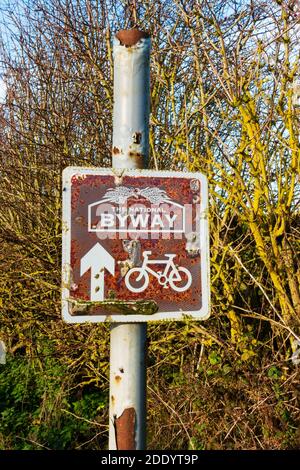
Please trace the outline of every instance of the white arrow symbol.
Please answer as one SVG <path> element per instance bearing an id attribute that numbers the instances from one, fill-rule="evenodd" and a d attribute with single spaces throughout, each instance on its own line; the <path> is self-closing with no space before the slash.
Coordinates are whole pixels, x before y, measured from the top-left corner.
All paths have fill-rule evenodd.
<path id="1" fill-rule="evenodd" d="M 104 269 L 107 269 L 113 276 L 115 272 L 115 260 L 110 254 L 101 244 L 97 242 L 85 255 L 81 260 L 80 271 L 80 277 L 87 271 L 91 268 L 90 296 L 90 301 L 104 301 Z"/>

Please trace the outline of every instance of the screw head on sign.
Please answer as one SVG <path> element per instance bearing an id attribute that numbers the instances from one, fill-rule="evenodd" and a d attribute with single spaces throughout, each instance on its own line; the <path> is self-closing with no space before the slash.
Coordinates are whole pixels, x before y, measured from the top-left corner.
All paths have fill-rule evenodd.
<path id="1" fill-rule="evenodd" d="M 200 187 L 200 182 L 196 179 L 192 179 L 190 182 L 190 187 L 193 192 L 195 192 L 199 191 Z"/>

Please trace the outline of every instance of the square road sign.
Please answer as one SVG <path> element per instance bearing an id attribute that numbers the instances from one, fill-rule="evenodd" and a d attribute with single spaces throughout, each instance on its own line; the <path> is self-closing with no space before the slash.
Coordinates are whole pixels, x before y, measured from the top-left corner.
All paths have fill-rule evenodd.
<path id="1" fill-rule="evenodd" d="M 65 321 L 73 323 L 89 321 L 134 322 L 160 320 L 180 320 L 187 316 L 201 320 L 209 316 L 210 293 L 209 276 L 208 207 L 207 179 L 203 174 L 178 172 L 143 170 L 115 170 L 109 169 L 69 167 L 63 171 L 63 224 L 62 313 Z"/>

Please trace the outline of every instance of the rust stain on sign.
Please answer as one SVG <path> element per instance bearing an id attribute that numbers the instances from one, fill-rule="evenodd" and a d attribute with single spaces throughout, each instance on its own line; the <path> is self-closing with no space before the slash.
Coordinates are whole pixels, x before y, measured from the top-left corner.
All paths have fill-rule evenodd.
<path id="1" fill-rule="evenodd" d="M 72 182 L 72 228 L 71 251 L 71 263 L 74 273 L 74 279 L 79 288 L 72 294 L 75 299 L 89 301 L 89 293 L 90 272 L 80 276 L 80 261 L 84 254 L 96 243 L 101 211 L 99 205 L 94 206 L 90 216 L 91 229 L 89 230 L 87 217 L 89 205 L 98 199 L 105 198 L 105 193 L 109 194 L 115 186 L 114 177 L 105 175 L 92 176 L 88 175 L 84 180 L 73 177 Z M 159 280 L 152 277 L 146 292 L 147 299 L 159 299 L 160 310 L 172 311 L 173 303 L 177 301 L 181 308 L 186 310 L 199 308 L 201 300 L 201 285 L 199 281 L 199 259 L 191 259 L 188 255 L 186 249 L 186 237 L 179 239 L 171 235 L 168 240 L 159 235 L 154 238 L 149 237 L 141 238 L 142 250 L 154 252 L 156 258 L 165 259 L 165 252 L 176 254 L 176 263 L 188 267 L 193 275 L 192 289 L 184 291 L 175 291 L 171 289 L 162 289 Z M 132 198 L 126 201 L 129 207 L 136 205 L 145 205 L 150 206 L 147 201 L 139 196 L 140 190 L 149 187 L 157 187 L 165 191 L 171 201 L 177 201 L 184 204 L 192 204 L 193 193 L 190 189 L 190 180 L 184 177 L 176 179 L 176 183 L 171 178 L 153 177 L 155 178 L 135 177 L 124 175 L 122 185 L 131 188 L 135 191 Z M 124 245 L 117 235 L 115 239 L 107 238 L 100 240 L 105 249 L 109 251 L 117 261 L 114 276 L 109 273 L 105 273 L 105 291 L 114 293 L 115 299 L 140 301 L 144 295 L 127 290 L 121 271 L 122 262 L 126 261 L 128 255 L 124 249 Z M 93 310 L 100 310 L 100 305 L 95 303 Z M 84 222 L 78 223 L 79 218 Z"/>
<path id="2" fill-rule="evenodd" d="M 122 415 L 115 419 L 116 446 L 117 450 L 136 450 L 135 432 L 136 418 L 136 414 L 135 410 L 132 406 L 131 408 L 127 408 L 123 411 Z"/>
<path id="3" fill-rule="evenodd" d="M 166 240 L 161 234 L 153 238 L 149 236 L 141 239 L 142 251 L 150 251 L 154 253 L 156 258 L 164 260 L 166 253 L 176 253 L 176 264 L 187 267 L 191 272 L 193 281 L 192 288 L 184 291 L 175 291 L 171 289 L 162 288 L 160 280 L 152 277 L 145 294 L 131 291 L 126 287 L 121 269 L 128 256 L 121 239 L 118 235 L 114 238 L 106 238 L 100 241 L 102 245 L 117 261 L 115 269 L 115 276 L 105 271 L 105 297 L 108 298 L 108 293 L 113 292 L 114 296 L 109 305 L 107 300 L 101 309 L 101 303 L 95 302 L 91 305 L 88 313 L 94 313 L 106 310 L 120 301 L 140 301 L 146 295 L 147 299 L 157 299 L 160 310 L 172 312 L 174 301 L 187 310 L 195 310 L 201 306 L 201 285 L 199 281 L 199 258 L 189 258 L 186 248 L 186 237 L 177 238 L 172 235 Z M 78 287 L 72 294 L 73 300 L 89 302 L 89 283 L 90 273 L 86 272 L 83 276 L 80 276 L 80 260 L 93 246 L 97 240 L 97 229 L 101 215 L 100 205 L 95 205 L 91 213 L 90 221 L 91 229 L 89 230 L 87 217 L 89 205 L 113 191 L 116 186 L 113 175 L 101 175 L 93 176 L 87 175 L 85 179 L 72 178 L 72 196 L 71 200 L 73 217 L 71 227 L 71 264 L 74 275 L 74 281 Z M 171 178 L 159 177 L 148 177 L 123 175 L 122 186 L 133 189 L 133 197 L 127 200 L 127 207 L 144 205 L 150 211 L 150 205 L 140 194 L 141 190 L 151 187 L 158 187 L 165 191 L 170 201 L 175 201 L 192 205 L 193 193 L 190 188 L 190 181 L 183 174 L 181 178 L 176 178 L 176 183 Z M 193 224 L 197 213 L 193 212 Z M 126 314 L 125 305 L 121 306 Z M 161 267 L 158 263 L 157 270 Z M 76 222 L 80 219 L 81 223 Z"/>

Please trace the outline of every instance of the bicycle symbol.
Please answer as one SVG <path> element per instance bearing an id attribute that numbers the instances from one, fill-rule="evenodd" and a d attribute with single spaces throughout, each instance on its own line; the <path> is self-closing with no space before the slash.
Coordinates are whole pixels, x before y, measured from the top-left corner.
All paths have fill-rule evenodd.
<path id="1" fill-rule="evenodd" d="M 173 261 L 177 254 L 166 254 L 167 260 L 159 260 L 149 259 L 149 255 L 151 255 L 152 251 L 145 251 L 143 254 L 143 262 L 141 267 L 135 267 L 130 269 L 125 276 L 125 283 L 128 290 L 135 293 L 143 292 L 148 287 L 149 281 L 149 274 L 151 274 L 158 279 L 159 283 L 165 288 L 171 287 L 175 292 L 184 292 L 191 286 L 192 280 L 192 276 L 189 270 L 184 267 L 177 267 Z M 156 272 L 148 266 L 150 265 L 155 265 L 158 264 L 165 265 L 165 270 Z"/>

